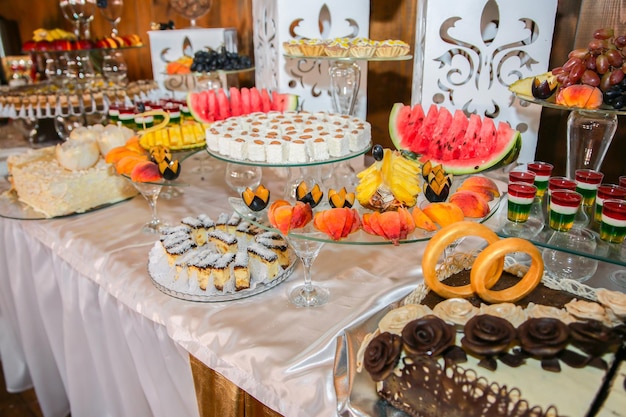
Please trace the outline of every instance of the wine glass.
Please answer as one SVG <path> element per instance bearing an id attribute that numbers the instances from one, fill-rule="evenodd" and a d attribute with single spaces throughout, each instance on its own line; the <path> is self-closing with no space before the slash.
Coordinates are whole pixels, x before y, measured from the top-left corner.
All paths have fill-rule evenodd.
<path id="1" fill-rule="evenodd" d="M 289 293 L 288 297 L 290 302 L 298 307 L 315 307 L 323 305 L 328 301 L 330 294 L 328 289 L 313 284 L 311 272 L 311 268 L 320 251 L 324 244 L 325 234 L 313 228 L 312 222 L 303 228 L 295 230 L 286 236 L 288 242 L 302 263 L 304 271 L 304 283 L 293 288 Z"/>
<path id="2" fill-rule="evenodd" d="M 197 27 L 196 24 L 196 19 L 203 16 L 208 13 L 212 5 L 212 0 L 170 0 L 170 5 L 175 12 L 186 18 L 190 20 L 190 27 L 193 28 Z"/>
<path id="3" fill-rule="evenodd" d="M 93 19 L 96 7 L 96 0 L 60 0 L 60 7 L 65 18 L 73 23 L 75 28 L 74 30 L 77 37 L 86 39 L 90 39 L 90 24 Z M 82 26 L 82 33 L 81 34 L 81 28 Z"/>
<path id="4" fill-rule="evenodd" d="M 101 72 L 102 70 L 102 75 L 106 81 L 116 87 L 124 85 L 128 82 L 127 75 L 127 65 L 121 52 L 117 51 L 109 50 L 103 57 Z"/>
<path id="5" fill-rule="evenodd" d="M 245 165 L 234 163 L 227 163 L 224 178 L 227 185 L 240 196 L 244 192 L 247 187 L 254 189 L 260 185 L 262 178 L 262 168 L 258 166 Z"/>
<path id="6" fill-rule="evenodd" d="M 60 0 L 59 5 L 61 9 L 63 15 L 65 19 L 72 23 L 73 27 L 74 34 L 78 39 L 80 36 L 80 20 L 79 16 L 75 14 L 71 4 L 70 5 L 70 0 Z"/>
<path id="7" fill-rule="evenodd" d="M 116 37 L 118 35 L 118 31 L 117 27 L 121 19 L 124 4 L 123 0 L 97 0 L 97 6 L 99 9 L 102 16 L 111 24 L 112 28 L 112 37 Z"/>
<path id="8" fill-rule="evenodd" d="M 154 182 L 141 182 L 133 181 L 129 176 L 123 176 L 128 179 L 138 191 L 147 201 L 151 211 L 151 220 L 146 223 L 142 226 L 142 232 L 149 234 L 159 234 L 161 229 L 164 225 L 159 218 L 157 212 L 157 204 L 158 198 L 163 187 L 164 183 Z"/>

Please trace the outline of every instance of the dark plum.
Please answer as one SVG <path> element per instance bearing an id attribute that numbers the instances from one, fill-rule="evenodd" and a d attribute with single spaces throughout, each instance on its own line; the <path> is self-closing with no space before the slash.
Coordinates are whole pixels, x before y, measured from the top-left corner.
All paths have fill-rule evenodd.
<path id="1" fill-rule="evenodd" d="M 557 83 L 552 84 L 547 80 L 542 81 L 537 78 L 534 78 L 532 84 L 531 88 L 533 97 L 540 99 L 546 99 L 552 96 L 557 88 Z"/>

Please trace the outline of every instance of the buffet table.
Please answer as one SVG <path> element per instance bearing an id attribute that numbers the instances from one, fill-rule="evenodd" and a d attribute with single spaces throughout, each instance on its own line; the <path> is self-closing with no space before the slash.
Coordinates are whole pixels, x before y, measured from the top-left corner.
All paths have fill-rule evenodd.
<path id="1" fill-rule="evenodd" d="M 158 237 L 140 233 L 140 227 L 149 217 L 148 205 L 141 196 L 98 211 L 52 220 L 24 220 L 0 219 L 0 352 L 9 391 L 15 392 L 34 386 L 45 417 L 79 416 L 146 416 L 253 415 L 245 399 L 257 401 L 262 413 L 289 416 L 336 416 L 337 400 L 332 379 L 337 338 L 345 328 L 409 293 L 420 280 L 420 255 L 424 244 L 386 246 L 325 245 L 313 267 L 314 279 L 331 290 L 331 301 L 321 308 L 299 309 L 287 303 L 287 290 L 303 280 L 301 266 L 281 285 L 252 297 L 235 301 L 202 303 L 176 299 L 157 290 L 147 272 L 148 252 Z M 181 179 L 189 184 L 176 199 L 159 199 L 160 218 L 174 224 L 184 217 L 204 213 L 217 217 L 220 212 L 232 212 L 226 197 L 233 194 L 223 182 L 224 164 L 202 153 L 187 159 Z M 275 193 L 284 172 L 265 168 L 263 183 Z M 216 163 L 216 169 L 208 173 L 195 168 Z M 233 394 L 231 382 L 248 396 L 241 400 L 241 392 Z M 217 386 L 207 390 L 206 380 Z"/>

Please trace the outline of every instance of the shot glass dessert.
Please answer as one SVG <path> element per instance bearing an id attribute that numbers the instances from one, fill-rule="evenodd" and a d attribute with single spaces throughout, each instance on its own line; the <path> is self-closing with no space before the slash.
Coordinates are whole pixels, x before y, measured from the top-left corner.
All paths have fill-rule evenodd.
<path id="1" fill-rule="evenodd" d="M 546 191 L 548 185 L 548 181 L 551 175 L 553 169 L 553 165 L 545 162 L 536 161 L 528 164 L 528 170 L 532 172 L 536 175 L 534 183 L 537 189 L 536 197 L 542 198 Z"/>
<path id="2" fill-rule="evenodd" d="M 597 191 L 596 200 L 594 220 L 598 223 L 601 222 L 603 202 L 610 199 L 615 200 L 626 200 L 626 187 L 623 187 L 616 184 L 603 184 L 598 187 Z"/>
<path id="3" fill-rule="evenodd" d="M 577 169 L 575 172 L 575 178 L 577 185 L 576 191 L 580 193 L 583 197 L 582 205 L 586 207 L 590 207 L 594 205 L 598 186 L 601 184 L 604 176 L 601 172 L 589 169 Z"/>
<path id="4" fill-rule="evenodd" d="M 581 194 L 575 191 L 567 190 L 555 190 L 551 193 L 550 200 L 550 204 L 549 225 L 551 229 L 562 232 L 568 231 L 572 228 L 576 214 L 580 208 L 583 198 Z"/>
<path id="5" fill-rule="evenodd" d="M 518 182 L 512 182 L 508 184 L 508 198 L 507 217 L 509 221 L 517 223 L 522 223 L 528 220 L 531 208 L 538 188 L 533 184 Z"/>
<path id="6" fill-rule="evenodd" d="M 622 243 L 626 236 L 626 201 L 622 200 L 605 200 L 602 207 L 600 231 L 600 238 L 605 241 L 611 243 Z"/>
<path id="7" fill-rule="evenodd" d="M 622 176 L 620 176 L 618 180 L 618 185 L 623 186 L 621 187 L 626 187 L 626 175 Z"/>
<path id="8" fill-rule="evenodd" d="M 511 171 L 509 174 L 509 182 L 513 183 L 517 182 L 518 183 L 523 183 L 534 184 L 536 176 L 535 172 L 529 171 Z"/>

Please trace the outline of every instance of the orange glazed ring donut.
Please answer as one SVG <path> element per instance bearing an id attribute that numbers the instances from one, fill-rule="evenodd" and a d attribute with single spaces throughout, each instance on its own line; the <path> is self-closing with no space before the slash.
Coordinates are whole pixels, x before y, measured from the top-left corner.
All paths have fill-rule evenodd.
<path id="1" fill-rule="evenodd" d="M 450 286 L 440 282 L 437 276 L 437 264 L 439 259 L 445 248 L 459 238 L 467 236 L 476 236 L 485 239 L 490 245 L 499 240 L 499 237 L 490 229 L 486 226 L 477 222 L 467 221 L 456 222 L 439 230 L 430 240 L 425 248 L 422 260 L 422 268 L 425 283 L 430 289 L 442 297 L 447 298 L 452 298 L 457 297 L 466 298 L 475 294 L 471 284 L 460 286 Z M 502 271 L 504 263 L 504 257 L 495 260 L 492 266 L 490 263 L 483 274 L 485 277 L 485 286 L 490 289 L 498 280 Z"/>
<path id="2" fill-rule="evenodd" d="M 523 298 L 527 295 L 538 285 L 542 278 L 544 266 L 541 254 L 537 248 L 530 242 L 526 240 L 518 238 L 506 238 L 491 244 L 482 251 L 477 257 L 472 267 L 470 278 L 472 289 L 480 298 L 490 303 L 515 302 Z M 483 277 L 493 272 L 493 263 L 497 260 L 503 260 L 507 253 L 522 251 L 528 254 L 531 258 L 532 262 L 530 268 L 521 280 L 513 286 L 503 290 L 496 291 L 492 291 Z M 498 272 L 498 278 L 500 277 L 502 270 Z"/>

